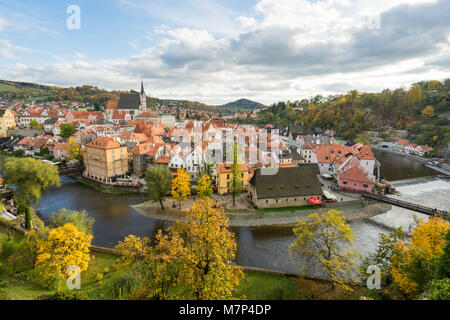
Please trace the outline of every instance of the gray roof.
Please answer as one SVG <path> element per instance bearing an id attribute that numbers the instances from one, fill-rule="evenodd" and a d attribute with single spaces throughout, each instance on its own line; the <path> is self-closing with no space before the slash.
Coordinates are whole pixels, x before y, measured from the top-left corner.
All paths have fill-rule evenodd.
<path id="1" fill-rule="evenodd" d="M 103 118 L 99 118 L 101 119 L 97 119 L 94 123 L 94 125 L 114 125 L 114 123 Z"/>
<path id="2" fill-rule="evenodd" d="M 274 175 L 261 175 L 261 169 L 257 169 L 249 183 L 256 189 L 257 197 L 260 199 L 269 198 L 286 197 L 305 196 L 318 195 L 322 194 L 322 187 L 314 169 L 312 166 L 301 166 L 297 167 L 279 168 L 278 173 Z"/>
<path id="3" fill-rule="evenodd" d="M 60 118 L 54 117 L 48 119 L 43 123 L 46 125 L 51 125 L 55 124 L 58 120 Z"/>
<path id="4" fill-rule="evenodd" d="M 136 93 L 132 94 L 122 94 L 120 97 L 118 105 L 118 109 L 139 109 L 140 103 L 140 95 Z"/>

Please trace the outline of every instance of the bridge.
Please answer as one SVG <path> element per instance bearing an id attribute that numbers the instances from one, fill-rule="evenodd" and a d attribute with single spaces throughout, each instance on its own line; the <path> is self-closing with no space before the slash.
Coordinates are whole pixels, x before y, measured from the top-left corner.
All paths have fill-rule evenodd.
<path id="1" fill-rule="evenodd" d="M 385 196 L 372 193 L 365 192 L 361 192 L 361 196 L 364 198 L 368 199 L 375 200 L 391 204 L 392 205 L 404 208 L 410 210 L 422 213 L 430 216 L 439 213 L 443 213 L 439 210 L 436 210 L 436 209 L 423 206 L 412 203 L 406 201 L 395 199 Z"/>

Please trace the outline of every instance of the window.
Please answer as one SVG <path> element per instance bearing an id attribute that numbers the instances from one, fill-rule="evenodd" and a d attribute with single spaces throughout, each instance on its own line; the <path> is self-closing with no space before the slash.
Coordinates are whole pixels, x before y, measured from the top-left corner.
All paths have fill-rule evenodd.
<path id="1" fill-rule="evenodd" d="M 368 185 L 367 184 L 363 184 L 364 189 L 365 188 L 368 188 Z"/>
<path id="2" fill-rule="evenodd" d="M 346 185 L 347 185 L 347 181 L 343 181 L 343 184 Z"/>

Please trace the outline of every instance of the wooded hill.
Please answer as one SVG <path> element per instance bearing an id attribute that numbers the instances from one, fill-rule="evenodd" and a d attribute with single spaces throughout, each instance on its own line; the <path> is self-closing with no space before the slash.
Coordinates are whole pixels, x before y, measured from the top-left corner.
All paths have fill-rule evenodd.
<path id="1" fill-rule="evenodd" d="M 346 139 L 353 139 L 362 132 L 368 130 L 380 131 L 388 127 L 396 129 L 407 130 L 409 134 L 409 138 L 419 144 L 427 144 L 431 146 L 442 146 L 448 142 L 450 137 L 450 79 L 443 81 L 424 81 L 414 84 L 407 90 L 403 88 L 392 90 L 386 89 L 378 93 L 361 93 L 356 90 L 352 90 L 346 94 L 325 97 L 318 95 L 310 99 L 305 99 L 293 102 L 282 102 L 276 103 L 260 113 L 258 118 L 255 122 L 259 124 L 277 124 L 286 125 L 302 123 L 311 127 L 319 127 L 323 129 L 335 129 L 338 135 Z"/>
<path id="2" fill-rule="evenodd" d="M 266 108 L 266 106 L 260 103 L 246 99 L 242 99 L 232 102 L 219 106 L 218 107 L 222 109 L 235 111 L 239 109 L 241 109 L 245 111 L 250 111 L 256 109 L 261 109 Z"/>

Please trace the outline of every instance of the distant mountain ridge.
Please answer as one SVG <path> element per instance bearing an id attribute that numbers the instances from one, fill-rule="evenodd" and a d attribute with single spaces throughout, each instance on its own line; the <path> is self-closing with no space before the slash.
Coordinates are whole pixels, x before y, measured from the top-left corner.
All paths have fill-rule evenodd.
<path id="1" fill-rule="evenodd" d="M 268 107 L 260 103 L 246 99 L 239 99 L 239 100 L 222 105 L 216 107 L 218 107 L 222 109 L 233 110 L 242 109 L 247 111 L 257 109 L 262 109 Z"/>

